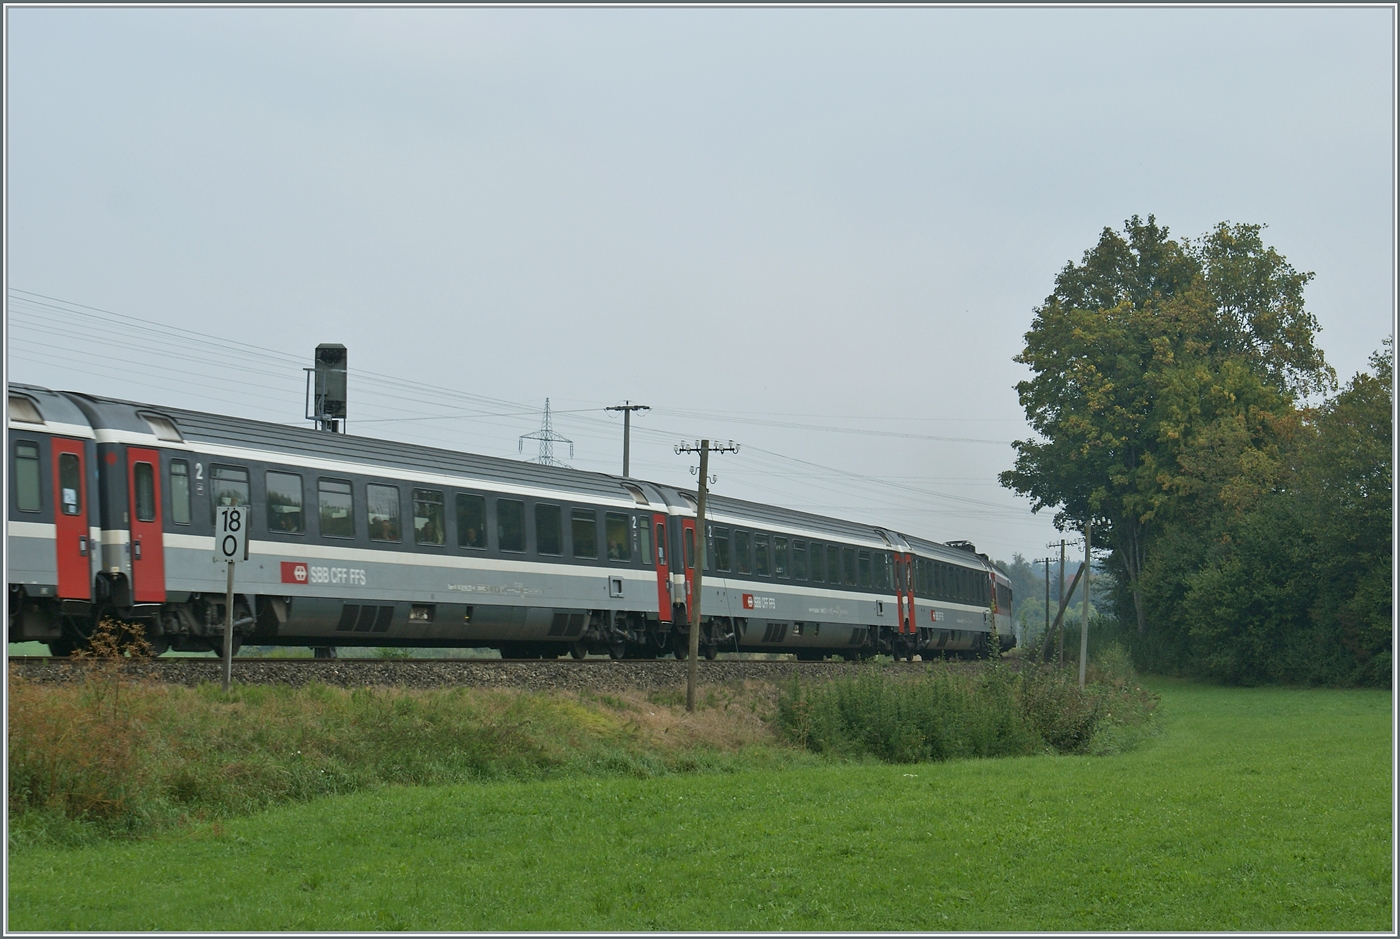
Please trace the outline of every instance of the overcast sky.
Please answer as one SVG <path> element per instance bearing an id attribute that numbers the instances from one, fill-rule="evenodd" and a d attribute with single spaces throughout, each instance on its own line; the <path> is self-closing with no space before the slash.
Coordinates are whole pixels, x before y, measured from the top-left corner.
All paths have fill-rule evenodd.
<path id="1" fill-rule="evenodd" d="M 1152 213 L 1176 235 L 1197 236 L 1219 221 L 1266 223 L 1265 239 L 1315 279 L 1306 292 L 1327 357 L 1345 381 L 1390 332 L 1394 310 L 1394 25 L 1392 9 L 8 9 L 6 13 L 6 247 L 8 368 L 11 380 L 301 424 L 305 366 L 320 341 L 349 346 L 351 431 L 520 458 L 518 435 L 535 431 L 547 396 L 565 443 L 554 454 L 581 469 L 621 472 L 621 420 L 599 409 L 629 399 L 654 408 L 633 420 L 632 475 L 693 486 L 676 442 L 705 435 L 741 442 L 741 452 L 713 459 L 717 492 L 886 525 L 939 540 L 967 538 L 996 557 L 1041 556 L 1055 529 L 994 480 L 1014 459 L 1008 442 L 1028 434 L 1013 386 L 1029 374 L 1011 360 L 1058 270 L 1131 215 Z"/>

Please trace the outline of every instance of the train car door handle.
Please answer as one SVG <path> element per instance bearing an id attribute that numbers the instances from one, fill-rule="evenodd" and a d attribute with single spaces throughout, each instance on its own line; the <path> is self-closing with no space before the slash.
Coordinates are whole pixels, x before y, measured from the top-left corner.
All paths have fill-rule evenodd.
<path id="1" fill-rule="evenodd" d="M 141 542 L 138 540 L 133 543 L 133 550 L 134 558 L 139 560 L 141 557 Z"/>
<path id="2" fill-rule="evenodd" d="M 88 552 L 88 538 L 85 536 L 79 536 L 79 548 L 80 556 L 86 557 Z"/>

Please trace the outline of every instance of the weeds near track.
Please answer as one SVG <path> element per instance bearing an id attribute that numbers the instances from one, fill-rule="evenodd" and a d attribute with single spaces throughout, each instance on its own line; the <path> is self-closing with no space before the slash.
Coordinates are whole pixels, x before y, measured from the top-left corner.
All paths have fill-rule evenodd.
<path id="1" fill-rule="evenodd" d="M 232 817 L 280 803 L 303 801 L 389 784 L 429 785 L 488 780 L 535 780 L 576 776 L 651 776 L 802 763 L 808 758 L 790 748 L 778 747 L 765 716 L 771 714 L 771 694 L 735 686 L 709 695 L 717 704 L 687 716 L 682 709 L 655 704 L 642 692 L 589 697 L 567 693 L 544 695 L 505 690 L 237 686 L 225 696 L 216 684 L 194 688 L 135 682 L 124 676 L 117 657 L 94 654 L 75 667 L 86 669 L 80 680 L 65 684 L 31 683 L 10 672 L 10 848 L 47 843 L 74 844 L 103 838 L 138 836 L 187 822 Z M 729 708 L 730 699 L 746 701 L 744 708 Z"/>
<path id="2" fill-rule="evenodd" d="M 147 782 L 143 769 L 146 742 L 145 710 L 139 684 L 123 674 L 123 659 L 148 657 L 152 650 L 140 625 L 104 618 L 94 631 L 87 648 L 75 654 L 75 667 L 85 669 L 84 679 L 53 700 L 33 692 L 33 687 L 11 670 L 8 719 L 9 739 L 9 796 L 12 815 L 32 810 L 46 811 L 63 818 L 91 820 L 105 827 L 133 825 L 140 820 L 132 816 Z"/>
<path id="3" fill-rule="evenodd" d="M 782 689 L 778 702 L 778 723 L 785 738 L 801 748 L 842 757 L 867 757 L 902 763 L 959 758 L 1025 755 L 1042 752 L 1106 754 L 1126 750 L 1152 731 L 1151 718 L 1157 699 L 1137 686 L 1125 656 L 1109 653 L 1091 668 L 1087 687 L 1080 691 L 1075 674 L 1053 666 L 1024 663 L 1018 670 L 994 658 L 976 673 L 954 668 L 943 662 L 930 663 L 920 675 L 909 677 L 871 666 L 856 676 L 819 683 L 803 683 L 796 678 Z"/>

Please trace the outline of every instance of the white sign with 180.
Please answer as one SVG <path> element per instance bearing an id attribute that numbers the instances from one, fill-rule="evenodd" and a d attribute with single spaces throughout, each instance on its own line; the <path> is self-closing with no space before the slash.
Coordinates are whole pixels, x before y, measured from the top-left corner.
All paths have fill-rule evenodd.
<path id="1" fill-rule="evenodd" d="M 248 529 L 251 516 L 248 505 L 220 505 L 216 510 L 214 561 L 234 562 L 248 559 Z"/>

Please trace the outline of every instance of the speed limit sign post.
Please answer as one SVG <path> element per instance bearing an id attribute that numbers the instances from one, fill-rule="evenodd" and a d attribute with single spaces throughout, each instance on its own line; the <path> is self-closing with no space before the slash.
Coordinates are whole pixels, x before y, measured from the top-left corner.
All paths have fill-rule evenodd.
<path id="1" fill-rule="evenodd" d="M 248 530 L 251 517 L 250 507 L 246 505 L 220 505 L 216 511 L 215 542 L 215 561 L 227 561 L 228 569 L 223 646 L 223 670 L 222 687 L 225 694 L 230 690 L 233 634 L 234 578 L 235 562 L 248 559 Z"/>

